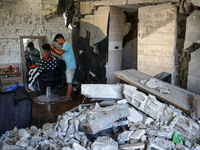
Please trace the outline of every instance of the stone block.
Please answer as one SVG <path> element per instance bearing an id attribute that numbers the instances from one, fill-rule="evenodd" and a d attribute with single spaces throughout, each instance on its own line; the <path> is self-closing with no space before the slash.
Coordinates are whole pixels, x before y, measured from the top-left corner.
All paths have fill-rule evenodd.
<path id="1" fill-rule="evenodd" d="M 90 98 L 102 98 L 117 99 L 121 99 L 125 98 L 123 96 L 123 85 L 121 84 L 82 84 L 81 89 L 81 94 L 82 94 Z"/>
<path id="2" fill-rule="evenodd" d="M 144 108 L 144 112 L 153 118 L 157 120 L 161 119 L 160 118 L 163 114 L 165 107 L 166 106 L 162 103 L 158 101 L 157 100 L 155 96 L 149 94 L 148 99 L 146 103 Z"/>
<path id="3" fill-rule="evenodd" d="M 196 140 L 199 138 L 199 132 L 198 134 L 199 126 L 199 125 L 192 120 L 186 117 L 181 115 L 177 115 L 172 121 L 169 125 L 169 127 L 182 137 L 187 138 L 185 139 Z"/>
<path id="4" fill-rule="evenodd" d="M 130 140 L 131 133 L 132 135 L 134 131 L 124 131 L 123 133 L 119 134 L 117 139 L 118 141 L 122 141 L 125 142 Z"/>
<path id="5" fill-rule="evenodd" d="M 124 84 L 123 93 L 125 97 L 128 102 L 131 102 L 132 97 L 131 99 L 131 97 L 133 93 L 138 92 L 136 90 L 137 88 L 131 85 Z"/>
<path id="6" fill-rule="evenodd" d="M 139 140 L 140 139 L 142 135 L 144 135 L 146 131 L 142 129 L 140 130 L 136 130 L 130 137 L 131 139 L 135 139 Z"/>
<path id="7" fill-rule="evenodd" d="M 82 125 L 84 129 L 86 134 L 95 134 L 100 131 L 107 127 L 108 126 L 112 123 L 122 118 L 127 117 L 130 115 L 129 109 L 125 107 L 126 108 L 121 108 L 115 109 L 106 114 L 103 114 L 94 120 L 90 121 L 88 124 L 84 124 Z"/>

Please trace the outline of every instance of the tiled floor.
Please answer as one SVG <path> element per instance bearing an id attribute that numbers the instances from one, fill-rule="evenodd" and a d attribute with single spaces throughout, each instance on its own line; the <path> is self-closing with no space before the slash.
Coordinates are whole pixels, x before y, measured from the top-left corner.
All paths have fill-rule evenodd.
<path id="1" fill-rule="evenodd" d="M 84 100 L 84 104 L 93 103 L 89 98 L 84 99 L 86 97 L 84 95 L 80 94 L 73 93 L 72 95 L 73 97 L 73 101 L 71 102 L 59 102 L 55 104 L 49 104 L 51 105 L 43 104 L 39 104 L 35 102 L 35 98 L 40 95 L 45 94 L 45 90 L 41 90 L 43 91 L 31 92 L 29 93 L 33 101 L 32 114 L 31 125 L 34 125 L 40 129 L 45 122 L 49 122 L 52 123 L 57 121 L 57 117 L 65 112 L 70 110 L 82 103 L 83 101 Z M 66 94 L 67 88 L 60 88 L 55 94 L 62 96 L 63 96 Z"/>

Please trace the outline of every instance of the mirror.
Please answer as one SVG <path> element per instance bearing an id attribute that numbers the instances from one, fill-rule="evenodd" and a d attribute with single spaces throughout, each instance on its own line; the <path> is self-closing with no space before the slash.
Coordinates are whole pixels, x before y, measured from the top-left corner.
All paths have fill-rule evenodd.
<path id="1" fill-rule="evenodd" d="M 34 43 L 34 47 L 38 50 L 39 50 L 40 56 L 40 60 L 45 55 L 42 49 L 42 45 L 46 43 L 47 43 L 47 41 L 46 36 L 20 36 L 21 56 L 22 54 L 22 67 L 23 79 L 24 85 L 26 90 L 29 91 L 28 86 L 28 75 L 29 67 L 33 64 L 31 58 L 26 52 L 28 50 L 27 45 L 29 42 L 33 42 Z"/>

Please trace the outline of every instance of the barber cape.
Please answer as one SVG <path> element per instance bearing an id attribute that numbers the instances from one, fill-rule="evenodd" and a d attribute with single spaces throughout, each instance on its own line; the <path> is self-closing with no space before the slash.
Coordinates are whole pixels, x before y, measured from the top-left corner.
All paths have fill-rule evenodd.
<path id="1" fill-rule="evenodd" d="M 47 70 L 52 70 L 56 69 L 56 68 L 58 65 L 58 58 L 52 55 L 48 55 L 50 56 L 44 57 L 40 60 L 34 65 L 33 64 L 30 68 L 29 75 L 27 76 L 29 76 L 28 80 L 29 82 L 28 86 L 31 87 L 36 78 L 39 76 L 42 71 L 46 69 Z"/>

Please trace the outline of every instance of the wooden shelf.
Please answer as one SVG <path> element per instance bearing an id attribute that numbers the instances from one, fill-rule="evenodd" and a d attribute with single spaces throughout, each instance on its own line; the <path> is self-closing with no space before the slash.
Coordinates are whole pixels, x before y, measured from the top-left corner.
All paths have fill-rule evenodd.
<path id="1" fill-rule="evenodd" d="M 8 83 L 23 82 L 23 76 L 21 76 L 21 72 L 19 71 L 15 72 L 14 69 L 11 71 L 10 71 L 6 68 L 2 68 L 0 71 L 0 83 L 3 84 Z M 8 77 L 3 77 L 3 76 L 7 76 Z"/>

